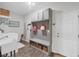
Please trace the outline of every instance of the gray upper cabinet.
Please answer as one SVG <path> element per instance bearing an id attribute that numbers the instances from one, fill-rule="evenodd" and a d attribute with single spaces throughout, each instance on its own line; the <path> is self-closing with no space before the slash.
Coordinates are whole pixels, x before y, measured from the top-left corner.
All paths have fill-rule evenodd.
<path id="1" fill-rule="evenodd" d="M 43 11 L 43 17 L 42 15 L 43 19 L 44 20 L 48 20 L 49 18 L 49 9 L 47 9 Z"/>
<path id="2" fill-rule="evenodd" d="M 38 14 L 38 20 L 42 20 L 43 16 L 42 11 L 39 11 Z"/>
<path id="3" fill-rule="evenodd" d="M 47 20 L 49 19 L 49 7 L 48 9 L 42 10 L 39 11 L 34 13 L 34 14 L 31 15 L 31 20 L 32 22 L 36 21 Z"/>
<path id="4" fill-rule="evenodd" d="M 38 19 L 38 13 L 37 12 L 33 14 L 32 13 L 31 19 L 31 23 L 33 21 L 37 21 Z"/>

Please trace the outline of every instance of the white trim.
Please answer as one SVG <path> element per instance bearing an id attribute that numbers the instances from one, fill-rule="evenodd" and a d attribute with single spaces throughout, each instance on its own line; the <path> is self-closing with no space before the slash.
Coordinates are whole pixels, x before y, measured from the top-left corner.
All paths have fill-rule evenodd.
<path id="1" fill-rule="evenodd" d="M 0 15 L 0 18 L 11 18 L 8 16 L 4 16 Z"/>

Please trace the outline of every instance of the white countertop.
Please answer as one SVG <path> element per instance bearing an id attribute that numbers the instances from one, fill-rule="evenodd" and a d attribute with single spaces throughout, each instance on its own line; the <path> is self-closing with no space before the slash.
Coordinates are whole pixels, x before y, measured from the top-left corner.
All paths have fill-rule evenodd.
<path id="1" fill-rule="evenodd" d="M 3 44 L 7 44 L 13 41 L 13 39 L 9 38 L 3 38 L 5 39 L 1 39 L 0 42 L 0 46 L 5 45 Z"/>
<path id="2" fill-rule="evenodd" d="M 19 50 L 17 49 L 24 47 L 25 45 L 19 42 L 10 42 L 10 43 L 2 45 L 1 48 L 2 55 L 3 54 L 5 54 L 15 50 Z"/>
<path id="3" fill-rule="evenodd" d="M 0 34 L 0 41 L 1 53 L 3 54 L 8 53 L 14 50 L 18 50 L 20 48 L 24 47 L 24 45 L 16 40 L 18 40 L 18 35 L 15 33 L 8 33 L 6 34 Z M 6 37 L 7 36 L 9 37 Z"/>

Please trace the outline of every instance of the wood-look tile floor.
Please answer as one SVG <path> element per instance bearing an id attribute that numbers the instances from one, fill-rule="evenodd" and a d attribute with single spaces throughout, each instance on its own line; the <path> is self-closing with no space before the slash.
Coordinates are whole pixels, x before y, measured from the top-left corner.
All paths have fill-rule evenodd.
<path id="1" fill-rule="evenodd" d="M 29 43 L 25 42 L 22 43 L 25 44 L 25 47 L 22 48 L 18 50 L 18 54 L 17 52 L 16 57 L 47 57 L 48 55 L 42 52 L 37 49 L 34 48 L 29 45 Z"/>
<path id="2" fill-rule="evenodd" d="M 22 48 L 18 50 L 18 51 L 16 55 L 16 57 L 50 57 L 45 53 L 44 53 L 41 51 L 30 46 L 30 44 L 26 42 L 22 41 L 22 43 L 26 46 Z M 56 55 L 52 56 L 55 57 L 60 57 L 62 56 Z"/>

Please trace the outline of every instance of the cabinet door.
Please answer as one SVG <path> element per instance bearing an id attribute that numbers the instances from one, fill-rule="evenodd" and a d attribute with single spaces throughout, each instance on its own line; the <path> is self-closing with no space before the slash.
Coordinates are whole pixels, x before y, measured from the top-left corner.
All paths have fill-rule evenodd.
<path id="1" fill-rule="evenodd" d="M 42 20 L 43 17 L 41 16 L 43 16 L 42 13 L 43 15 L 42 11 L 39 11 L 38 14 L 38 20 Z"/>
<path id="2" fill-rule="evenodd" d="M 35 21 L 39 20 L 37 18 L 37 13 L 35 13 L 34 16 Z"/>
<path id="3" fill-rule="evenodd" d="M 47 9 L 43 11 L 43 20 L 48 20 L 49 18 L 49 9 Z"/>
<path id="4" fill-rule="evenodd" d="M 35 13 L 32 15 L 32 21 L 37 21 L 38 20 L 37 16 L 38 17 L 37 15 L 39 14 Z"/>
<path id="5" fill-rule="evenodd" d="M 31 22 L 35 21 L 35 17 L 33 13 L 30 18 L 31 18 Z"/>

